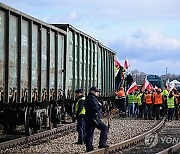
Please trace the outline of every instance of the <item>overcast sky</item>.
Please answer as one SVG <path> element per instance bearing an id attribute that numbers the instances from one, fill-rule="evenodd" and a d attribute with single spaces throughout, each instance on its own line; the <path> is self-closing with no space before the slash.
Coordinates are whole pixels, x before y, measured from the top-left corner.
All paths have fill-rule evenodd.
<path id="1" fill-rule="evenodd" d="M 129 70 L 137 69 L 146 73 L 161 75 L 166 73 L 166 67 L 168 73 L 175 74 L 180 74 L 180 0 L 0 0 L 3 3 L 48 23 L 68 23 L 97 39 L 102 43 L 112 49 L 116 52 L 122 66 L 126 55 L 127 56 L 130 66 Z"/>

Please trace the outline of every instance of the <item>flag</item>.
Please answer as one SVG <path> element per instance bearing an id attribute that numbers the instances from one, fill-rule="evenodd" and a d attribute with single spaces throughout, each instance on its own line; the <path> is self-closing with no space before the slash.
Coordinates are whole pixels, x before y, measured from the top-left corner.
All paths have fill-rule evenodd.
<path id="1" fill-rule="evenodd" d="M 155 89 L 154 87 L 155 90 L 159 88 L 155 85 Z"/>
<path id="2" fill-rule="evenodd" d="M 126 93 L 128 94 L 138 89 L 136 82 L 133 82 L 131 86 L 129 88 Z"/>
<path id="3" fill-rule="evenodd" d="M 115 75 L 116 77 L 121 66 L 118 58 L 117 57 L 116 55 L 115 58 Z"/>
<path id="4" fill-rule="evenodd" d="M 124 68 L 128 69 L 129 65 L 127 57 L 125 57 Z"/>
<path id="5" fill-rule="evenodd" d="M 147 86 L 149 90 L 150 86 L 149 87 L 150 84 L 148 80 L 147 81 L 147 77 L 146 77 L 142 87 L 142 91 L 144 92 L 146 88 L 147 90 Z"/>
<path id="6" fill-rule="evenodd" d="M 154 89 L 154 88 L 150 82 L 149 85 L 145 88 L 149 91 L 150 91 Z"/>
<path id="7" fill-rule="evenodd" d="M 172 83 L 170 87 L 170 91 L 173 91 L 171 90 L 175 89 L 175 83 Z"/>
<path id="8" fill-rule="evenodd" d="M 117 56 L 115 56 L 115 67 L 119 69 L 121 65 L 120 66 L 120 62 Z"/>
<path id="9" fill-rule="evenodd" d="M 170 88 L 170 86 L 169 79 L 166 80 L 166 84 L 168 91 Z"/>

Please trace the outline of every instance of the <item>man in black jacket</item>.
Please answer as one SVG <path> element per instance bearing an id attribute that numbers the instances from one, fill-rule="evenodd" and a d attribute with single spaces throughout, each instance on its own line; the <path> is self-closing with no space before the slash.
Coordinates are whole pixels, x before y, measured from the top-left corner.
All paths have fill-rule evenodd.
<path id="1" fill-rule="evenodd" d="M 84 144 L 85 142 L 85 120 L 84 122 L 85 114 L 85 97 L 83 95 L 83 90 L 81 89 L 77 89 L 75 92 L 76 96 L 76 100 L 75 113 L 77 120 L 77 126 L 78 138 L 78 142 L 75 143 L 77 144 Z"/>
<path id="2" fill-rule="evenodd" d="M 97 87 L 92 87 L 85 101 L 85 106 L 86 112 L 85 116 L 86 128 L 86 148 L 87 152 L 92 151 L 93 149 L 93 136 L 95 128 L 99 129 L 101 131 L 100 135 L 99 144 L 99 148 L 104 148 L 108 147 L 107 142 L 107 140 L 108 126 L 102 122 L 100 118 L 101 116 L 101 110 L 102 112 L 101 106 L 102 106 L 100 102 L 99 102 L 97 98 L 98 98 L 99 92 L 100 92 Z"/>

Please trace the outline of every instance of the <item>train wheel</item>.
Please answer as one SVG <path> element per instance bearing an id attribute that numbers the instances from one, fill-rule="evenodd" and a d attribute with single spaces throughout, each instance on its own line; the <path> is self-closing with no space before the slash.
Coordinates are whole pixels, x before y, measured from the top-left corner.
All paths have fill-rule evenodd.
<path id="1" fill-rule="evenodd" d="M 32 134 L 32 128 L 30 126 L 30 118 L 31 114 L 30 116 L 31 108 L 30 107 L 26 107 L 25 112 L 25 134 L 29 136 Z"/>

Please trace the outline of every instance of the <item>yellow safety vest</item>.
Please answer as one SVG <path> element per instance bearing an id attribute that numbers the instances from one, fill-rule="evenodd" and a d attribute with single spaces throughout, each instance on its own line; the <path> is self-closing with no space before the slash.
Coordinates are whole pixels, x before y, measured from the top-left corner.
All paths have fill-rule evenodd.
<path id="1" fill-rule="evenodd" d="M 128 94 L 128 104 L 135 103 L 135 96 L 133 95 Z"/>
<path id="2" fill-rule="evenodd" d="M 138 105 L 142 105 L 141 96 L 142 98 L 142 93 L 139 93 L 136 97 Z"/>
<path id="3" fill-rule="evenodd" d="M 77 102 L 75 108 L 76 113 L 77 112 L 79 104 L 79 101 L 82 100 L 84 101 L 85 99 L 85 97 L 80 98 Z M 84 114 L 85 114 L 86 111 L 85 108 L 84 106 L 79 115 Z"/>
<path id="4" fill-rule="evenodd" d="M 167 97 L 167 104 L 168 108 L 174 108 L 175 107 L 174 104 L 174 96 L 171 98 Z"/>
<path id="5" fill-rule="evenodd" d="M 162 93 L 164 96 L 168 96 L 169 94 L 168 90 L 164 89 Z"/>

